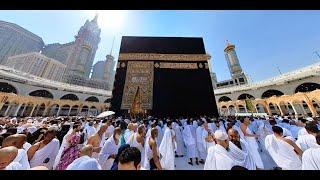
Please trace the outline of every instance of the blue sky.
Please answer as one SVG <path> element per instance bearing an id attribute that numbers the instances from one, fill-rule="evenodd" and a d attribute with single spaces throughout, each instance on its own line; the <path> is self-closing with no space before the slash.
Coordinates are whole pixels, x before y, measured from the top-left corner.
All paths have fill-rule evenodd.
<path id="1" fill-rule="evenodd" d="M 277 67 L 279 65 L 281 72 L 287 72 L 316 62 L 320 62 L 320 60 L 313 51 L 320 50 L 320 25 L 318 21 L 320 18 L 320 11 L 246 11 L 242 10 L 236 11 L 197 11 L 128 11 L 124 14 L 121 28 L 113 28 L 109 21 L 118 22 L 112 15 L 103 18 L 101 41 L 94 61 L 104 60 L 106 55 L 110 52 L 113 36 L 115 40 L 113 55 L 117 58 L 122 35 L 141 36 L 170 36 L 203 37 L 206 50 L 212 57 L 213 70 L 215 71 L 218 81 L 224 80 L 230 78 L 230 76 L 223 50 L 227 39 L 236 45 L 236 49 L 242 68 L 250 77 L 254 81 L 262 80 L 279 74 Z M 58 42 L 61 43 L 66 43 L 74 40 L 74 37 L 79 29 L 84 23 L 86 19 L 92 19 L 95 12 L 80 11 L 8 11 L 0 10 L 0 20 L 12 22 L 17 24 L 40 36 L 46 44 Z"/>

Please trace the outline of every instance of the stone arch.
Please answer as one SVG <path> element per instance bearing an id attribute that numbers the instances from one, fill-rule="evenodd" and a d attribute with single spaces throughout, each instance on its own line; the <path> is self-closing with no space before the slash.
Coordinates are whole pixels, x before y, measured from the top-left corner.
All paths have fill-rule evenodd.
<path id="1" fill-rule="evenodd" d="M 70 109 L 70 105 L 66 104 L 66 105 L 61 106 L 60 111 L 58 115 L 61 116 L 68 116 L 69 114 Z"/>
<path id="2" fill-rule="evenodd" d="M 53 116 L 57 115 L 58 111 L 59 111 L 59 107 L 61 107 L 57 104 L 52 104 L 49 108 L 48 116 Z"/>
<path id="3" fill-rule="evenodd" d="M 23 113 L 22 111 L 22 115 L 23 117 L 30 116 L 31 116 L 32 108 L 33 110 L 34 104 L 30 102 L 28 103 L 26 103 L 26 107 L 24 111 Z"/>
<path id="4" fill-rule="evenodd" d="M 87 115 L 89 110 L 89 107 L 86 105 L 84 105 L 81 109 L 81 110 L 80 114 L 83 115 Z"/>
<path id="5" fill-rule="evenodd" d="M 223 116 L 228 116 L 229 114 L 228 113 L 228 109 L 226 105 L 223 105 L 220 109 L 220 114 Z"/>
<path id="6" fill-rule="evenodd" d="M 289 102 L 281 101 L 279 104 L 279 108 L 280 108 L 283 114 L 283 115 L 288 116 L 286 115 L 294 114 L 294 111 L 292 107 Z"/>
<path id="7" fill-rule="evenodd" d="M 255 97 L 249 94 L 245 93 L 240 95 L 239 95 L 237 99 L 240 100 L 251 99 L 255 99 Z"/>
<path id="8" fill-rule="evenodd" d="M 241 105 L 238 105 L 239 113 L 246 113 L 246 109 L 245 106 Z"/>
<path id="9" fill-rule="evenodd" d="M 8 83 L 4 82 L 0 82 L 0 92 L 11 93 L 18 94 L 17 88 L 16 88 L 12 85 Z"/>
<path id="10" fill-rule="evenodd" d="M 312 113 L 307 103 L 303 100 L 302 102 L 302 106 L 304 110 L 304 114 L 308 115 L 308 116 L 312 117 Z"/>
<path id="11" fill-rule="evenodd" d="M 32 116 L 43 116 L 46 106 L 45 103 L 40 103 L 42 104 L 37 105 L 33 112 Z"/>
<path id="12" fill-rule="evenodd" d="M 268 113 L 266 108 L 265 105 L 264 105 L 261 103 L 257 103 L 256 106 L 257 112 L 260 113 Z"/>
<path id="13" fill-rule="evenodd" d="M 218 102 L 223 102 L 232 101 L 231 98 L 230 98 L 227 96 L 223 96 L 219 98 Z"/>
<path id="14" fill-rule="evenodd" d="M 79 106 L 77 105 L 73 105 L 71 108 L 70 114 L 68 115 L 72 116 L 76 116 L 78 114 Z"/>
<path id="15" fill-rule="evenodd" d="M 276 97 L 284 95 L 284 93 L 278 90 L 272 89 L 270 89 L 266 91 L 262 93 L 262 94 L 261 98 L 264 99 L 274 96 L 278 96 Z"/>
<path id="16" fill-rule="evenodd" d="M 91 106 L 90 109 L 90 115 L 96 116 L 98 114 L 98 110 L 95 106 Z"/>
<path id="17" fill-rule="evenodd" d="M 61 97 L 60 99 L 63 100 L 70 100 L 75 101 L 79 100 L 78 96 L 74 94 L 69 93 L 71 94 L 66 94 Z"/>
<path id="18" fill-rule="evenodd" d="M 52 93 L 46 90 L 36 90 L 31 92 L 30 91 L 29 96 L 31 96 L 40 97 L 53 99 L 54 98 Z"/>
<path id="19" fill-rule="evenodd" d="M 12 117 L 17 115 L 14 113 L 18 112 L 16 111 L 20 109 L 19 104 L 19 102 L 15 100 L 16 101 L 11 102 L 10 105 L 10 109 L 7 114 L 7 115 Z"/>
<path id="20" fill-rule="evenodd" d="M 302 92 L 308 92 L 313 91 L 317 89 L 320 89 L 320 84 L 311 82 L 307 82 L 307 83 L 300 84 L 300 85 L 296 87 L 295 92 L 295 93 Z"/>
<path id="21" fill-rule="evenodd" d="M 312 104 L 316 111 L 319 116 L 320 114 L 320 104 L 318 100 L 314 99 L 312 99 Z"/>
<path id="22" fill-rule="evenodd" d="M 0 110 L 0 116 L 5 116 L 10 104 L 8 101 L 5 103 L 4 104 Z"/>
<path id="23" fill-rule="evenodd" d="M 305 110 L 302 104 L 303 103 L 302 101 L 304 100 L 296 100 L 298 99 L 292 101 L 292 105 L 296 112 L 298 116 L 302 116 L 302 115 L 306 114 Z"/>
<path id="24" fill-rule="evenodd" d="M 228 105 L 228 110 L 230 115 L 233 116 L 234 116 L 237 111 L 237 110 L 234 105 L 230 105 L 229 107 Z"/>
<path id="25" fill-rule="evenodd" d="M 271 102 L 268 104 L 271 114 L 274 115 L 281 115 L 281 113 L 277 104 Z"/>
<path id="26" fill-rule="evenodd" d="M 99 102 L 99 99 L 98 98 L 94 96 L 91 96 L 86 99 L 85 100 L 85 101 L 94 102 Z"/>
<path id="27" fill-rule="evenodd" d="M 27 105 L 26 103 L 22 103 L 17 113 L 18 118 L 19 117 L 22 117 L 23 115 L 23 111 L 26 109 Z"/>

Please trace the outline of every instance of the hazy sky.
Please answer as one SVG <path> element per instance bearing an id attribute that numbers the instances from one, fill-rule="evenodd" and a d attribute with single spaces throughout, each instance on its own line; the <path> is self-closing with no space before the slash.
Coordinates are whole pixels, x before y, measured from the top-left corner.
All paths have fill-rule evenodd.
<path id="1" fill-rule="evenodd" d="M 250 77 L 254 81 L 262 80 L 279 74 L 277 65 L 283 73 L 292 70 L 320 61 L 314 52 L 320 49 L 320 23 L 318 23 L 320 16 L 320 11 L 205 11 L 151 11 L 127 11 L 102 13 L 99 23 L 102 29 L 101 40 L 94 62 L 105 59 L 105 57 L 110 51 L 113 37 L 115 37 L 115 42 L 113 50 L 113 54 L 117 60 L 122 35 L 134 36 L 170 36 L 203 37 L 206 50 L 212 57 L 213 70 L 215 71 L 218 81 L 229 79 L 230 75 L 224 55 L 223 51 L 227 39 L 235 45 L 239 60 L 243 69 Z M 96 11 L 8 11 L 0 10 L 0 20 L 12 22 L 17 24 L 36 34 L 42 38 L 46 44 L 55 43 L 65 43 L 73 41 L 80 27 L 85 23 L 86 19 L 92 20 Z"/>

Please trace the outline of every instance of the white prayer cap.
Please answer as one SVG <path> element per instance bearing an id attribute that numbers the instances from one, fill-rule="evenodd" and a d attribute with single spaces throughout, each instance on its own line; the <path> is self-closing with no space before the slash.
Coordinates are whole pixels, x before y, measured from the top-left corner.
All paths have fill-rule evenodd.
<path id="1" fill-rule="evenodd" d="M 124 120 L 127 124 L 131 122 L 127 119 Z"/>
<path id="2" fill-rule="evenodd" d="M 313 118 L 311 117 L 307 117 L 306 120 L 311 121 L 313 121 Z"/>
<path id="3" fill-rule="evenodd" d="M 7 130 L 5 129 L 1 129 L 0 131 L 0 135 L 1 135 L 7 132 Z"/>
<path id="4" fill-rule="evenodd" d="M 32 134 L 33 133 L 37 130 L 37 128 L 33 126 L 27 128 L 28 132 Z"/>
<path id="5" fill-rule="evenodd" d="M 215 139 L 222 140 L 223 141 L 229 138 L 228 137 L 228 136 L 224 131 L 220 130 L 216 130 L 214 134 Z"/>
<path id="6" fill-rule="evenodd" d="M 51 126 L 48 128 L 48 130 L 53 129 L 56 131 L 60 130 L 59 129 L 59 127 L 55 124 Z"/>
<path id="7" fill-rule="evenodd" d="M 32 123 L 34 121 L 32 119 L 28 119 L 27 122 L 28 123 Z"/>

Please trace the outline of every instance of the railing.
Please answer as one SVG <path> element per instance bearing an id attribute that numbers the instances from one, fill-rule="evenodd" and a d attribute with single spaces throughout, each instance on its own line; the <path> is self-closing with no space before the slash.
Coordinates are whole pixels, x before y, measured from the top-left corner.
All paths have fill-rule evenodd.
<path id="1" fill-rule="evenodd" d="M 320 76 L 320 63 L 316 63 L 287 73 L 285 73 L 279 76 L 273 77 L 269 79 L 257 82 L 236 86 L 223 88 L 214 90 L 215 94 L 224 94 L 229 92 L 242 91 L 252 89 L 256 89 L 262 87 L 268 86 L 285 83 L 286 82 L 299 79 L 308 77 L 313 76 Z"/>

